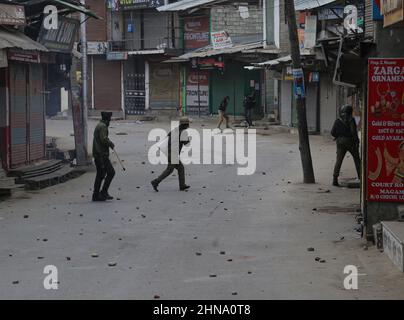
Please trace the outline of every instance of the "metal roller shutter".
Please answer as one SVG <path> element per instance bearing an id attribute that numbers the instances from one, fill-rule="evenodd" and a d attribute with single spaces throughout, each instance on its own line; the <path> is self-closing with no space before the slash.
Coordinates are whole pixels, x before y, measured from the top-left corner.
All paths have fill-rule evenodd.
<path id="1" fill-rule="evenodd" d="M 35 161 L 44 158 L 45 152 L 44 148 L 45 136 L 44 104 L 43 95 L 43 70 L 41 65 L 32 64 L 30 65 L 29 80 L 29 133 L 29 161 Z"/>
<path id="2" fill-rule="evenodd" d="M 105 58 L 94 57 L 94 71 L 94 108 L 97 110 L 104 110 L 119 111 L 122 109 L 121 96 L 121 61 L 106 61 Z"/>
<path id="3" fill-rule="evenodd" d="M 10 120 L 11 142 L 11 160 L 10 164 L 12 168 L 27 163 L 28 159 L 27 150 L 27 89 L 26 66 L 27 65 L 10 63 L 9 65 L 10 71 Z"/>

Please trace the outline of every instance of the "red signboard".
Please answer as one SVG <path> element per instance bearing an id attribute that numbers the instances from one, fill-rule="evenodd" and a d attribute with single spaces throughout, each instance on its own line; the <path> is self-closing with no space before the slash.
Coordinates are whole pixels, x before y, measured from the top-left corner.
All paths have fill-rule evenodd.
<path id="1" fill-rule="evenodd" d="M 10 50 L 8 53 L 8 59 L 10 60 L 23 62 L 32 63 L 40 63 L 40 56 L 39 52 L 33 51 L 16 51 Z"/>
<path id="2" fill-rule="evenodd" d="M 404 58 L 393 59 L 383 58 L 377 58 L 373 59 L 369 59 L 368 86 L 368 141 L 367 184 L 367 198 L 369 201 L 398 202 L 404 202 Z"/>
<path id="3" fill-rule="evenodd" d="M 184 33 L 185 49 L 195 49 L 203 47 L 209 45 L 209 17 L 188 17 L 184 19 Z"/>

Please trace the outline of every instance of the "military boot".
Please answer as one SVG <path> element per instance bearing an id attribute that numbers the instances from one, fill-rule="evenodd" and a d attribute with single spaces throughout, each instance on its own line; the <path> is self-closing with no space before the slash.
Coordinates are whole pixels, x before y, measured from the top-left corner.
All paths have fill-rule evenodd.
<path id="1" fill-rule="evenodd" d="M 92 200 L 94 202 L 103 202 L 107 200 L 102 194 L 99 194 L 93 193 Z"/>
<path id="2" fill-rule="evenodd" d="M 100 195 L 102 195 L 100 196 L 106 199 L 104 200 L 113 200 L 114 198 L 110 195 L 109 194 L 107 190 L 102 190 Z"/>
<path id="3" fill-rule="evenodd" d="M 338 187 L 340 186 L 338 180 L 338 176 L 334 176 L 333 179 L 333 184 L 331 185 Z"/>

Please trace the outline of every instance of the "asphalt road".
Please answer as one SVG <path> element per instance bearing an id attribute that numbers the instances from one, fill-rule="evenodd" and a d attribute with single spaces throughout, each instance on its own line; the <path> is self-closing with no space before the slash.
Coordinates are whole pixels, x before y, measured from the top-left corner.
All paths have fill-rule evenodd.
<path id="1" fill-rule="evenodd" d="M 331 140 L 318 136 L 311 137 L 313 158 L 318 183 L 314 185 L 303 185 L 297 142 L 297 136 L 285 134 L 257 136 L 257 170 L 253 176 L 237 176 L 237 165 L 191 165 L 186 167 L 187 182 L 192 188 L 187 192 L 178 192 L 178 178 L 174 175 L 161 184 L 159 194 L 153 191 L 149 183 L 165 166 L 151 166 L 147 159 L 147 135 L 151 129 L 160 126 L 168 129 L 168 123 L 136 123 L 113 123 L 110 134 L 127 169 L 124 173 L 115 162 L 117 175 L 109 192 L 120 199 L 105 203 L 91 203 L 91 190 L 95 173 L 91 172 L 66 183 L 36 192 L 17 192 L 11 199 L 0 202 L 0 299 L 11 299 L 170 299 L 343 299 L 404 298 L 404 277 L 385 255 L 371 246 L 365 251 L 363 241 L 355 230 L 355 210 L 359 203 L 359 190 L 330 187 L 331 175 L 335 154 L 335 146 Z M 48 135 L 56 136 L 60 145 L 67 148 L 72 146 L 71 122 L 59 120 L 47 122 Z M 345 290 L 343 286 L 345 265 L 356 265 L 361 273 L 358 290 Z M 57 290 L 45 290 L 44 285 L 44 268 L 47 264 L 57 266 L 59 286 Z M 355 177 L 353 162 L 350 157 L 343 165 L 343 178 Z M 202 130 L 201 123 L 194 123 L 192 126 Z M 90 122 L 90 131 L 95 123 Z"/>

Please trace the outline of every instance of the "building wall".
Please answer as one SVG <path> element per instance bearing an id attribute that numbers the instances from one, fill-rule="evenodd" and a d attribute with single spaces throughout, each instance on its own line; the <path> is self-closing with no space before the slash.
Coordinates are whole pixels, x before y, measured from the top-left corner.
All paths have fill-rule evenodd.
<path id="1" fill-rule="evenodd" d="M 92 18 L 88 19 L 86 24 L 87 36 L 87 41 L 107 41 L 107 16 L 106 1 L 96 0 L 86 0 L 86 5 L 88 5 L 90 10 L 94 11 L 98 16 L 103 18 L 98 20 Z"/>
<path id="2" fill-rule="evenodd" d="M 286 55 L 290 53 L 289 35 L 288 30 L 288 26 L 286 22 L 285 15 L 285 0 L 279 0 L 279 4 L 280 22 L 279 33 L 280 31 L 280 45 L 281 55 Z"/>
<path id="3" fill-rule="evenodd" d="M 145 44 L 147 48 L 155 48 L 159 45 L 165 43 L 169 48 L 169 40 L 171 37 L 170 31 L 168 27 L 169 25 L 169 13 L 165 13 L 159 12 L 154 9 L 145 11 L 144 22 L 144 32 Z"/>
<path id="4" fill-rule="evenodd" d="M 219 31 L 223 30 L 228 31 L 233 41 L 237 40 L 238 36 L 247 35 L 261 34 L 263 37 L 263 11 L 262 7 L 255 5 L 249 6 L 249 18 L 245 19 L 241 18 L 240 13 L 235 6 L 218 6 L 220 5 L 214 7 L 211 11 L 211 31 Z"/>
<path id="5" fill-rule="evenodd" d="M 337 95 L 336 86 L 332 82 L 332 77 L 328 74 L 320 74 L 320 129 L 321 133 L 330 133 L 332 128 L 333 124 L 337 117 Z"/>

